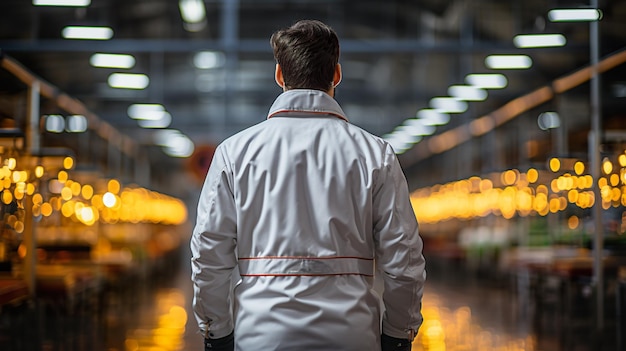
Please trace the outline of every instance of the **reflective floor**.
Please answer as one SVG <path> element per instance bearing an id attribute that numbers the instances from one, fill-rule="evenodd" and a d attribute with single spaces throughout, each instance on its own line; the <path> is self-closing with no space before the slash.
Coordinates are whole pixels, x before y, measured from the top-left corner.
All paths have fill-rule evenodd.
<path id="1" fill-rule="evenodd" d="M 462 265 L 430 260 L 429 279 L 425 294 L 423 310 L 425 321 L 413 346 L 413 351 L 468 350 L 527 351 L 582 351 L 625 350 L 621 338 L 626 332 L 618 319 L 608 316 L 602 333 L 595 333 L 596 327 L 593 310 L 594 302 L 593 293 L 586 290 L 584 284 L 577 285 L 566 300 L 561 290 L 543 291 L 540 299 L 525 283 L 527 277 L 495 277 L 466 270 Z M 190 312 L 191 284 L 189 280 L 188 253 L 183 252 L 177 262 L 171 262 L 145 279 L 124 282 L 122 286 L 112 286 L 99 301 L 86 301 L 70 306 L 60 301 L 39 301 L 33 304 L 4 308 L 0 311 L 0 350 L 13 351 L 25 350 L 102 351 L 202 351 L 202 344 Z M 607 310 L 618 308 L 617 301 L 608 301 Z"/>

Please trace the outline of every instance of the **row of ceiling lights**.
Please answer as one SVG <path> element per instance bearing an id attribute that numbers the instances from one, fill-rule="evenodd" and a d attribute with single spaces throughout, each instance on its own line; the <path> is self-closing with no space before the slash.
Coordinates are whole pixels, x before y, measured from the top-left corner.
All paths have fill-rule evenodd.
<path id="1" fill-rule="evenodd" d="M 433 97 L 429 102 L 429 108 L 419 110 L 414 118 L 409 118 L 391 132 L 382 137 L 392 145 L 397 154 L 401 154 L 408 150 L 426 136 L 434 134 L 437 126 L 446 125 L 450 120 L 450 114 L 464 113 L 468 108 L 468 101 L 482 101 L 487 99 L 487 89 L 501 89 L 507 87 L 508 81 L 505 75 L 498 73 L 489 73 L 487 74 L 470 74 L 465 77 L 465 85 L 453 85 L 448 88 L 448 96 Z M 566 38 L 561 34 L 527 34 L 515 36 L 513 40 L 515 46 L 519 49 L 557 47 L 566 45 Z M 532 66 L 532 59 L 527 55 L 488 55 L 484 61 L 486 67 L 492 70 L 514 70 L 527 69 Z M 602 13 L 599 9 L 554 9 L 548 12 L 548 19 L 553 22 L 596 21 L 601 19 Z M 541 129 L 557 128 L 560 124 L 558 114 L 552 112 L 538 116 L 538 124 Z"/>
<path id="2" fill-rule="evenodd" d="M 193 142 L 185 135 L 178 130 L 166 129 L 171 124 L 172 118 L 171 114 L 160 104 L 134 104 L 129 107 L 128 116 L 138 121 L 138 125 L 143 128 L 154 128 L 163 129 L 162 133 L 156 135 L 167 134 L 170 138 L 155 137 L 155 143 L 162 146 L 165 153 L 174 157 L 190 157 L 195 148 Z M 108 40 L 113 38 L 113 29 L 109 27 L 67 26 L 62 31 L 63 38 L 77 40 Z M 130 54 L 94 53 L 90 59 L 90 64 L 95 67 L 102 68 L 130 69 L 134 67 L 137 60 Z M 109 75 L 107 82 L 110 87 L 118 89 L 131 89 L 140 90 L 148 87 L 150 80 L 147 74 L 114 72 Z M 199 25 L 206 21 L 204 5 L 201 0 L 180 0 L 181 14 L 185 22 L 185 26 L 188 30 L 197 29 Z M 33 6 L 87 7 L 91 4 L 91 0 L 33 0 Z M 54 117 L 48 119 L 48 131 L 59 132 L 66 128 L 60 125 L 61 119 Z M 206 55 L 195 58 L 200 64 L 209 65 Z"/>

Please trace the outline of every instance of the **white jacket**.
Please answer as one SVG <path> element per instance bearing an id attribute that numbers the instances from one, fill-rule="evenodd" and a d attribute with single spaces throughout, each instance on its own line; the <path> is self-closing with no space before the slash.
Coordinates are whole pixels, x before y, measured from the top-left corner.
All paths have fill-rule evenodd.
<path id="1" fill-rule="evenodd" d="M 214 338 L 226 336 L 234 329 L 235 349 L 240 351 L 299 350 L 380 350 L 380 332 L 394 337 L 407 338 L 415 335 L 422 322 L 420 309 L 425 277 L 425 264 L 416 219 L 410 204 L 407 183 L 392 148 L 383 140 L 349 123 L 337 102 L 328 94 L 315 90 L 289 90 L 278 97 L 270 109 L 268 119 L 229 138 L 217 147 L 199 199 L 197 220 L 191 241 L 195 316 L 204 335 Z M 381 317 L 381 301 L 373 286 L 374 270 L 381 272 L 384 289 L 382 304 L 385 311 Z"/>

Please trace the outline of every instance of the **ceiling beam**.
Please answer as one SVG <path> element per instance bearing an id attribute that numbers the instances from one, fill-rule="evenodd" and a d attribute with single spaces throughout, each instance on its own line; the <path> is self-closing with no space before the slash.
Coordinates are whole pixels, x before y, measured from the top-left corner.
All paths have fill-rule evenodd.
<path id="1" fill-rule="evenodd" d="M 242 53 L 271 53 L 271 48 L 268 40 L 238 40 L 229 44 L 228 48 L 221 40 L 179 40 L 157 39 L 118 39 L 107 41 L 90 41 L 78 40 L 74 41 L 57 39 L 39 39 L 37 40 L 0 40 L 0 48 L 5 52 L 102 52 L 131 53 L 164 52 L 178 53 L 183 52 L 192 52 L 204 50 L 225 51 L 233 50 Z M 455 40 L 432 42 L 417 40 L 386 39 L 368 40 L 361 40 L 343 39 L 341 43 L 341 53 L 365 53 L 380 54 L 409 53 L 420 54 L 469 52 L 474 53 L 509 53 L 518 52 L 521 50 L 514 47 L 512 43 L 474 41 L 470 44 Z M 587 46 L 577 45 L 569 45 L 561 48 L 551 48 L 552 51 L 576 52 L 588 50 Z M 525 52 L 531 53 L 537 49 L 524 49 Z"/>

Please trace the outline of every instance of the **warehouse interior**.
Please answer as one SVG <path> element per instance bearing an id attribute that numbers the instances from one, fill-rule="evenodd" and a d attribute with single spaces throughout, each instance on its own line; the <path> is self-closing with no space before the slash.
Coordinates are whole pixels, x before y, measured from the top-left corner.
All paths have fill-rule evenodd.
<path id="1" fill-rule="evenodd" d="M 424 303 L 424 324 L 412 350 L 619 350 L 626 347 L 626 214 L 626 2 L 610 0 L 419 0 L 85 0 L 57 5 L 54 0 L 5 0 L 0 3 L 0 146 L 3 228 L 0 246 L 0 348 L 11 350 L 201 350 L 189 307 L 188 244 L 199 193 L 215 147 L 228 137 L 265 119 L 271 103 L 282 91 L 274 81 L 275 63 L 269 42 L 270 34 L 301 19 L 318 19 L 332 26 L 340 38 L 343 77 L 335 96 L 352 123 L 392 143 L 409 184 L 411 199 L 425 244 L 429 281 Z M 73 38 L 71 28 L 102 28 L 103 37 L 88 39 Z M 558 9 L 583 10 L 591 19 L 558 18 Z M 531 46 L 523 40 L 548 34 L 555 41 Z M 124 88 L 116 78 L 138 78 L 138 85 Z M 516 59 L 519 66 L 501 66 L 497 58 Z M 106 57 L 118 59 L 114 68 L 97 61 Z M 34 324 L 36 339 L 28 336 Z"/>

